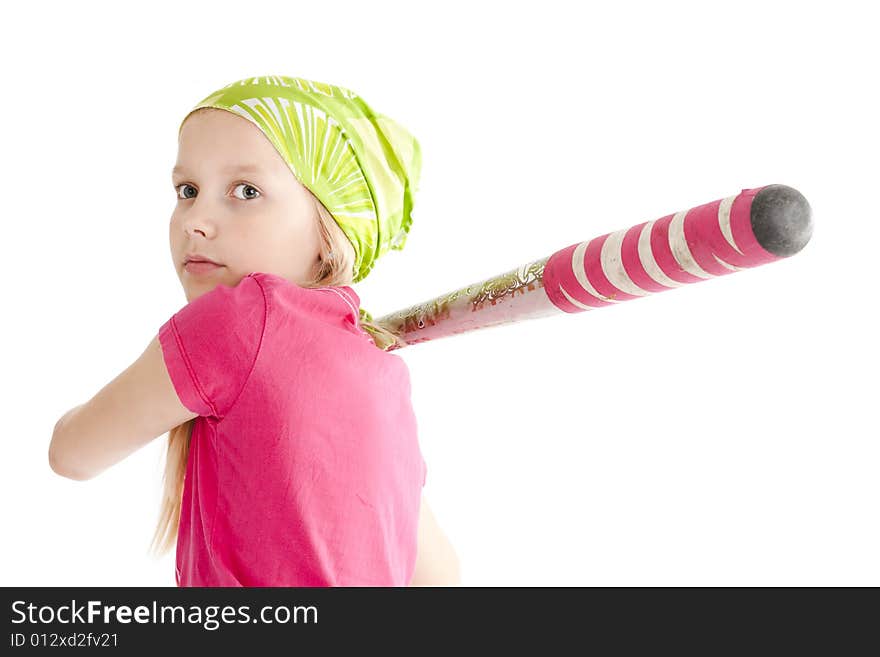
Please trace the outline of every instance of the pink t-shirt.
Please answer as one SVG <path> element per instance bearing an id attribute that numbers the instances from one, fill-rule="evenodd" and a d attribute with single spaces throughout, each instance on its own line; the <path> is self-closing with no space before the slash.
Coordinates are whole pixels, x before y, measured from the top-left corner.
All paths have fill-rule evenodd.
<path id="1" fill-rule="evenodd" d="M 273 274 L 254 272 L 232 287 L 221 284 L 184 306 L 158 330 L 167 370 L 183 405 L 199 415 L 194 424 L 184 484 L 176 558 L 177 586 L 408 586 L 416 560 L 419 508 L 427 470 L 418 442 L 408 368 L 400 356 L 378 349 L 359 324 L 359 298 L 350 286 L 304 288 Z"/>

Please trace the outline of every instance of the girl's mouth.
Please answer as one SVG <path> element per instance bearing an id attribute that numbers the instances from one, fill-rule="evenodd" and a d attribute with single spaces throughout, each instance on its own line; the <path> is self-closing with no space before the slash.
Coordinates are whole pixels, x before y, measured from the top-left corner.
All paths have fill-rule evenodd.
<path id="1" fill-rule="evenodd" d="M 221 268 L 223 266 L 214 263 L 192 260 L 185 264 L 184 268 L 189 274 L 200 275 L 210 273 Z"/>

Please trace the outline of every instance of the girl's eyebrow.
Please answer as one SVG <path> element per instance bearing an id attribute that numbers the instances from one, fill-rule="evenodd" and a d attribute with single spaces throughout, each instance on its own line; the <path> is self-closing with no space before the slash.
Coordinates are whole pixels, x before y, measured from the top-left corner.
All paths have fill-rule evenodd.
<path id="1" fill-rule="evenodd" d="M 256 164 L 245 164 L 243 165 L 234 165 L 227 167 L 222 170 L 225 173 L 263 173 L 264 171 L 262 167 Z M 172 176 L 182 173 L 185 169 L 180 165 L 176 165 L 172 171 Z"/>

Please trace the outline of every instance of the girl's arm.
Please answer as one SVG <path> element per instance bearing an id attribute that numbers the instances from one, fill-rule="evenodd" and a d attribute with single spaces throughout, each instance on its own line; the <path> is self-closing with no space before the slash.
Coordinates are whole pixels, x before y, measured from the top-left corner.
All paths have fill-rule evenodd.
<path id="1" fill-rule="evenodd" d="M 80 405 L 75 407 L 66 412 L 56 424 L 56 426 L 64 421 L 73 414 L 85 404 Z"/>
<path id="2" fill-rule="evenodd" d="M 460 562 L 454 549 L 446 536 L 439 526 L 423 494 L 421 500 L 418 531 L 418 549 L 416 562 L 410 586 L 461 586 Z"/>
<path id="3" fill-rule="evenodd" d="M 89 480 L 146 444 L 177 426 L 197 416 L 182 404 L 167 371 L 157 335 L 137 360 L 103 388 L 89 401 L 68 411 L 55 425 L 48 455 L 50 466 L 59 475 L 76 480 Z"/>

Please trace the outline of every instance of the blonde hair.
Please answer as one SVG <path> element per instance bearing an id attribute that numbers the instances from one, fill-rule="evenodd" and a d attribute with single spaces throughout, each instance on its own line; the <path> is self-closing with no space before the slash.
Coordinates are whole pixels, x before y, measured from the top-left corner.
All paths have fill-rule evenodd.
<path id="1" fill-rule="evenodd" d="M 159 557 L 168 552 L 177 540 L 186 467 L 195 418 L 169 430 L 168 435 L 162 497 L 159 516 L 150 547 L 152 554 Z M 324 205 L 309 189 L 305 188 L 314 201 L 315 205 L 321 245 L 320 264 L 314 279 L 300 285 L 306 288 L 350 285 L 353 279 L 355 252 L 353 245 Z M 390 327 L 376 320 L 369 320 L 360 308 L 360 326 L 368 332 L 379 349 L 387 350 L 393 346 L 397 349 L 407 343 L 392 331 Z"/>

